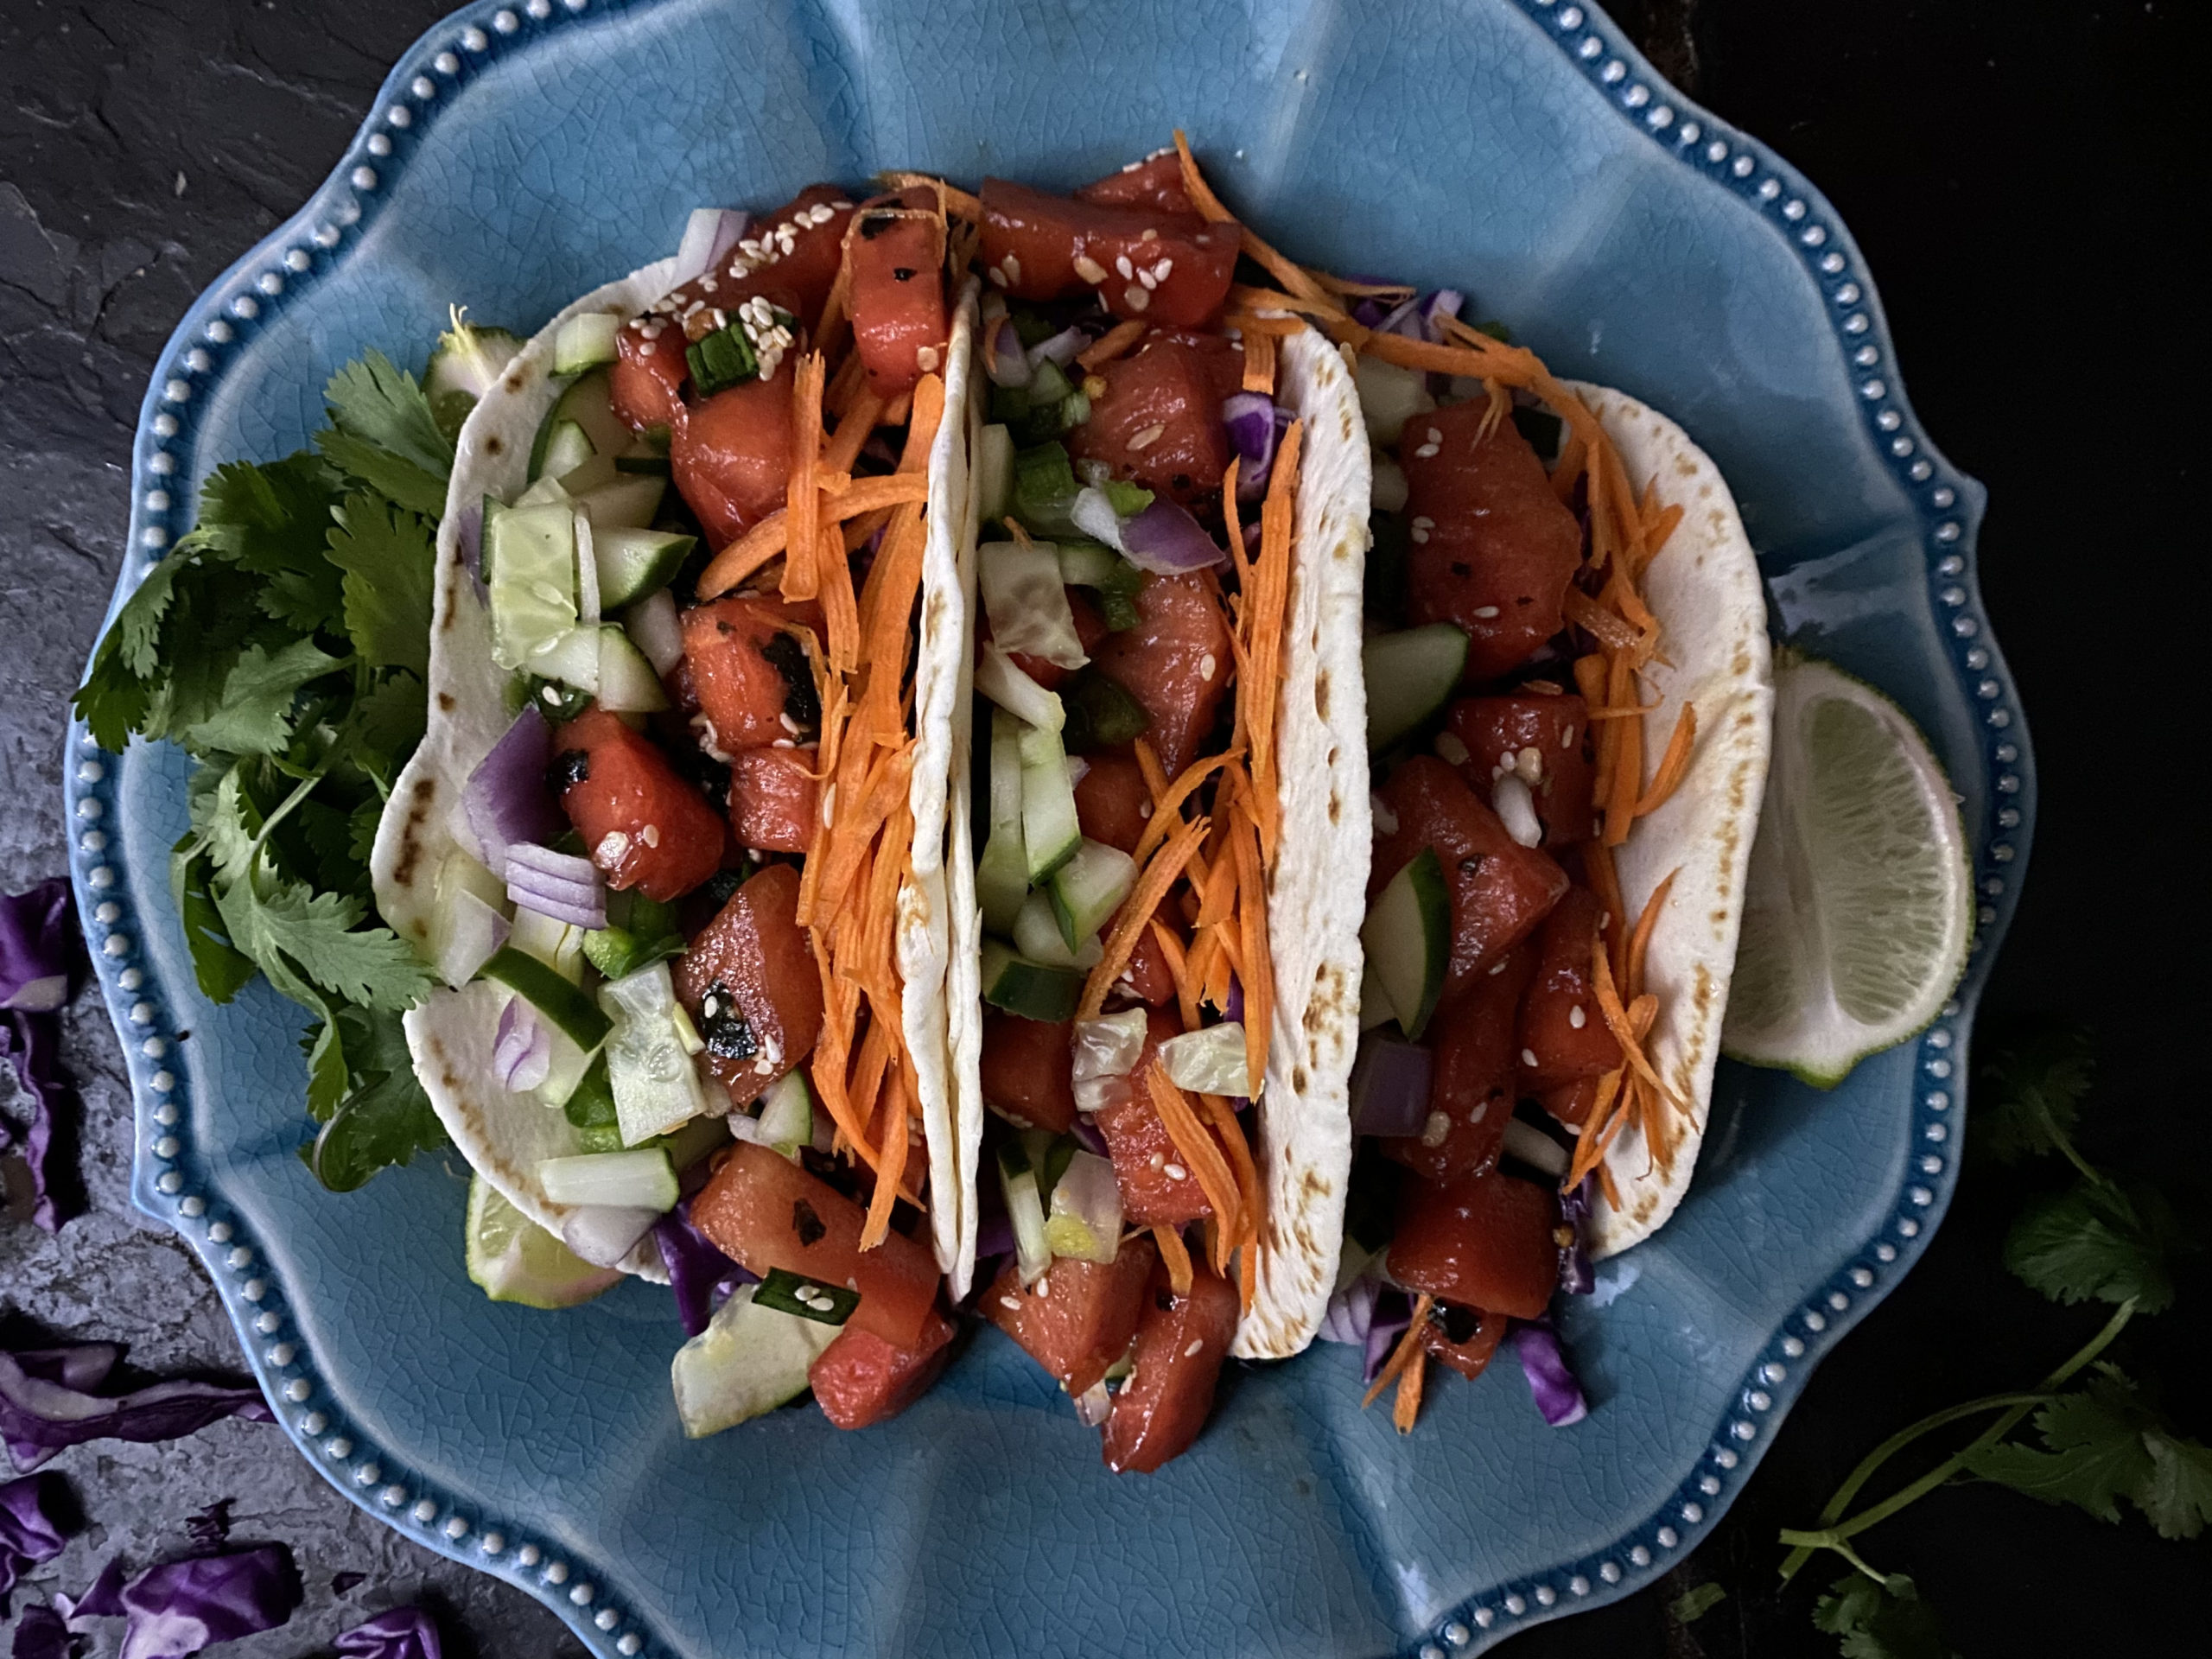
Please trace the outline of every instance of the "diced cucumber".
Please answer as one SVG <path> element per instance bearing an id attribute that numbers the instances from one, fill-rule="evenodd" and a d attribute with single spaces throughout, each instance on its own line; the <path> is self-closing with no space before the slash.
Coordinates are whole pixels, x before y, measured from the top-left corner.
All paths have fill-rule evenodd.
<path id="1" fill-rule="evenodd" d="M 576 599 L 579 624 L 586 626 L 596 625 L 601 618 L 601 593 L 592 523 L 587 516 L 579 512 L 575 517 L 575 532 L 576 556 Z"/>
<path id="2" fill-rule="evenodd" d="M 1451 926 L 1449 893 L 1434 849 L 1424 848 L 1384 888 L 1370 909 L 1360 931 L 1368 966 L 1377 978 L 1408 1040 L 1419 1041 L 1440 995 L 1450 957 Z"/>
<path id="3" fill-rule="evenodd" d="M 1082 841 L 1072 789 L 1068 778 L 1065 753 L 1057 732 L 1032 726 L 1020 734 L 1018 743 L 1022 774 L 1022 817 L 1028 878 L 1033 884 L 1042 880 L 1073 856 Z"/>
<path id="4" fill-rule="evenodd" d="M 1077 635 L 1055 549 L 1051 543 L 1009 542 L 987 543 L 978 549 L 978 588 L 995 642 L 1004 651 L 1027 655 L 1069 670 L 1082 667 L 1089 662 Z"/>
<path id="5" fill-rule="evenodd" d="M 975 689 L 1028 726 L 1057 732 L 1065 724 L 1065 712 L 1058 695 L 1042 687 L 1015 664 L 993 640 L 982 644 L 974 673 Z"/>
<path id="6" fill-rule="evenodd" d="M 1001 940 L 986 938 L 981 951 L 981 981 L 985 1001 L 1025 1018 L 1052 1023 L 1071 1019 L 1081 1000 L 1084 976 L 1080 971 L 1048 965 L 1025 959 Z"/>
<path id="7" fill-rule="evenodd" d="M 1046 889 L 1060 936 L 1070 950 L 1077 950 L 1081 942 L 1094 937 L 1135 887 L 1138 867 L 1128 855 L 1104 843 L 1084 838 L 1072 855 L 1052 875 Z"/>
<path id="8" fill-rule="evenodd" d="M 588 1053 L 597 1049 L 608 1035 L 612 1023 L 587 995 L 544 963 L 511 944 L 495 952 L 484 967 L 484 976 L 504 984 L 525 998 L 552 1026 Z"/>
<path id="9" fill-rule="evenodd" d="M 513 505 L 521 508 L 551 505 L 574 510 L 574 499 L 558 480 L 550 475 L 539 477 L 515 499 Z"/>
<path id="10" fill-rule="evenodd" d="M 732 1144 L 726 1120 L 720 1116 L 708 1116 L 695 1118 L 672 1130 L 655 1142 L 665 1151 L 672 1166 L 680 1174 L 711 1154 Z"/>
<path id="11" fill-rule="evenodd" d="M 617 341 L 622 320 L 610 314 L 585 314 L 570 317 L 561 325 L 555 337 L 553 372 L 557 375 L 575 373 L 614 362 L 617 355 Z"/>
<path id="12" fill-rule="evenodd" d="M 574 626 L 531 657 L 527 665 L 531 671 L 545 678 L 555 680 L 594 696 L 599 690 L 601 658 L 598 626 Z"/>
<path id="13" fill-rule="evenodd" d="M 1032 405 L 1057 403 L 1067 397 L 1073 388 L 1066 375 L 1058 364 L 1048 359 L 1040 359 L 1033 365 L 1033 380 L 1029 389 Z"/>
<path id="14" fill-rule="evenodd" d="M 586 959 L 582 951 L 589 931 L 526 907 L 515 909 L 508 945 L 543 963 L 572 985 L 581 984 Z"/>
<path id="15" fill-rule="evenodd" d="M 1013 488 L 1014 448 L 1010 432 L 1005 425 L 995 423 L 983 427 L 975 460 L 975 483 L 980 521 L 987 523 L 1002 519 L 1010 509 Z"/>
<path id="16" fill-rule="evenodd" d="M 550 1109 L 563 1109 L 597 1065 L 597 1058 L 557 1029 L 550 1030 L 550 1054 L 546 1077 L 534 1092 L 538 1103 Z M 604 1143 L 586 1144 L 584 1150 L 619 1150 L 619 1136 L 611 1133 Z"/>
<path id="17" fill-rule="evenodd" d="M 1447 701 L 1458 687 L 1465 667 L 1469 642 L 1467 634 L 1452 623 L 1437 623 L 1400 632 L 1370 636 L 1364 641 L 1363 654 L 1367 697 L 1368 734 L 1370 752 L 1382 752 L 1414 730 Z"/>
<path id="18" fill-rule="evenodd" d="M 601 706 L 613 712 L 649 713 L 666 709 L 670 702 L 651 662 L 620 626 L 607 624 L 596 629 L 598 645 L 597 697 Z"/>
<path id="19" fill-rule="evenodd" d="M 1103 945 L 1096 934 L 1079 935 L 1075 947 L 1065 944 L 1047 890 L 1041 888 L 1030 892 L 1019 910 L 1012 931 L 1014 944 L 1025 957 L 1044 964 L 1086 971 L 1103 958 Z"/>
<path id="20" fill-rule="evenodd" d="M 800 1148 L 810 1145 L 813 1135 L 813 1113 L 811 1099 L 801 1070 L 795 1069 L 784 1074 L 763 1098 L 756 1128 L 760 1140 L 788 1158 L 796 1158 Z"/>
<path id="21" fill-rule="evenodd" d="M 1149 728 L 1150 715 L 1118 681 L 1094 668 L 1077 674 L 1066 685 L 1060 697 L 1065 719 L 1062 733 L 1063 745 L 1071 753 L 1085 753 L 1128 743 Z"/>
<path id="22" fill-rule="evenodd" d="M 1105 543 L 1086 538 L 1067 537 L 1055 544 L 1062 581 L 1067 584 L 1090 588 L 1104 593 L 1133 596 L 1142 586 L 1144 573 Z"/>
<path id="23" fill-rule="evenodd" d="M 563 505 L 505 508 L 489 521 L 484 531 L 489 571 L 487 584 L 493 635 L 493 658 L 499 666 L 511 670 L 523 667 L 538 652 L 573 629 L 577 620 L 575 586 L 575 524 L 573 512 Z"/>
<path id="24" fill-rule="evenodd" d="M 589 515 L 595 529 L 649 528 L 657 515 L 669 480 L 663 477 L 616 472 L 610 481 L 588 489 L 574 492 L 576 509 Z"/>
<path id="25" fill-rule="evenodd" d="M 1362 411 L 1370 438 L 1376 444 L 1385 448 L 1397 446 L 1406 423 L 1418 415 L 1436 409 L 1435 400 L 1427 391 L 1427 375 L 1420 370 L 1403 367 L 1363 354 L 1357 360 L 1355 379 Z"/>
<path id="26" fill-rule="evenodd" d="M 1036 1173 L 1019 1137 L 1009 1137 L 1001 1144 L 997 1160 L 1001 1189 L 1014 1236 L 1018 1270 L 1025 1284 L 1034 1282 L 1049 1268 L 1052 1256 L 1046 1239 L 1046 1217 Z"/>
<path id="27" fill-rule="evenodd" d="M 680 1347 L 671 1363 L 671 1387 L 680 1421 L 690 1439 L 708 1436 L 782 1406 L 807 1390 L 811 1363 L 837 1335 L 837 1328 L 755 1304 L 756 1286 L 743 1286 L 716 1311 L 705 1331 Z"/>
<path id="28" fill-rule="evenodd" d="M 623 626 L 633 643 L 637 645 L 658 673 L 669 673 L 683 659 L 683 651 L 681 624 L 672 595 L 664 588 L 652 592 L 642 601 L 632 607 L 623 617 Z"/>
<path id="29" fill-rule="evenodd" d="M 582 375 L 556 398 L 533 441 L 529 475 L 534 480 L 544 474 L 544 457 L 555 429 L 563 423 L 573 423 L 582 427 L 595 454 L 611 456 L 627 448 L 633 439 L 630 429 L 613 410 L 608 374 L 602 367 Z"/>
<path id="30" fill-rule="evenodd" d="M 1020 450 L 1015 454 L 1010 512 L 1032 531 L 1049 536 L 1075 532 L 1071 512 L 1079 490 L 1067 449 L 1056 441 Z"/>
<path id="31" fill-rule="evenodd" d="M 589 461 L 596 454 L 582 425 L 573 421 L 563 421 L 553 429 L 543 457 L 543 476 L 562 480 Z"/>
<path id="32" fill-rule="evenodd" d="M 542 1160 L 536 1173 L 549 1202 L 565 1206 L 594 1206 L 664 1211 L 675 1206 L 680 1195 L 675 1173 L 665 1150 L 657 1147 L 613 1153 L 588 1154 Z"/>
<path id="33" fill-rule="evenodd" d="M 1370 958 L 1363 963 L 1359 1026 L 1363 1034 L 1394 1020 L 1398 1017 Z"/>
<path id="34" fill-rule="evenodd" d="M 977 893 L 985 927 L 994 933 L 1008 934 L 1030 889 L 1022 823 L 1021 772 L 1019 743 L 1022 723 L 1001 708 L 992 709 L 989 759 L 988 836 L 976 870 Z"/>
<path id="35" fill-rule="evenodd" d="M 613 525 L 601 528 L 594 519 L 593 546 L 603 613 L 622 610 L 667 585 L 696 544 L 696 538 L 687 535 Z"/>
<path id="36" fill-rule="evenodd" d="M 605 1049 L 623 1141 L 629 1147 L 668 1131 L 708 1112 L 708 1102 L 687 1048 L 681 1040 L 674 1020 L 677 1007 L 670 969 L 664 960 L 600 988 L 600 1005 L 614 1022 Z"/>

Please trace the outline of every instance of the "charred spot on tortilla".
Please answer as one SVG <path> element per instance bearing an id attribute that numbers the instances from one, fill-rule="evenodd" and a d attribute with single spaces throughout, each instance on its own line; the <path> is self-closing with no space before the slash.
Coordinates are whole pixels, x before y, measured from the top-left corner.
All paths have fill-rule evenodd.
<path id="1" fill-rule="evenodd" d="M 785 715 L 803 729 L 811 729 L 819 723 L 820 708 L 817 689 L 803 646 L 794 635 L 779 630 L 760 645 L 761 655 L 776 669 L 785 683 Z"/>
<path id="2" fill-rule="evenodd" d="M 438 694 L 437 700 L 439 709 L 444 713 L 451 713 L 456 706 L 456 702 L 450 692 L 441 690 Z"/>
<path id="3" fill-rule="evenodd" d="M 588 779 L 590 770 L 590 757 L 588 752 L 579 748 L 560 752 L 547 767 L 546 782 L 548 789 L 556 796 Z"/>
<path id="4" fill-rule="evenodd" d="M 1329 671 L 1323 669 L 1317 671 L 1314 686 L 1314 696 L 1317 715 L 1325 721 L 1328 719 L 1332 687 L 1332 681 Z M 1332 818 L 1334 804 L 1332 800 Z"/>
<path id="5" fill-rule="evenodd" d="M 487 454 L 495 456 L 504 453 L 505 447 L 503 440 L 497 433 L 486 435 L 485 441 L 485 449 Z"/>
<path id="6" fill-rule="evenodd" d="M 505 378 L 505 390 L 512 395 L 519 395 L 525 388 L 527 378 L 522 365 L 518 365 Z"/>
<path id="7" fill-rule="evenodd" d="M 793 1200 L 792 1213 L 793 1230 L 802 1246 L 810 1247 L 825 1236 L 828 1229 L 810 1204 L 804 1198 Z"/>
<path id="8" fill-rule="evenodd" d="M 701 1004 L 701 1034 L 708 1052 L 718 1058 L 740 1061 L 753 1058 L 760 1051 L 760 1043 L 743 1013 L 738 1008 L 728 985 L 718 980 L 707 989 Z"/>

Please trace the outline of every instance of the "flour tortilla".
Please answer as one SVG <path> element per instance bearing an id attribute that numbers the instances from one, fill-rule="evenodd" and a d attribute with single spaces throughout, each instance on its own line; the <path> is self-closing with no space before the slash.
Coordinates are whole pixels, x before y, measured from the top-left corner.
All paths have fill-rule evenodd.
<path id="1" fill-rule="evenodd" d="M 459 532 L 487 494 L 510 500 L 528 485 L 528 454 L 539 425 L 566 383 L 551 373 L 554 340 L 563 321 L 586 313 L 633 316 L 673 286 L 677 263 L 671 257 L 593 291 L 563 310 L 527 344 L 463 425 L 437 543 L 438 564 L 428 685 L 430 706 L 426 737 L 398 780 L 379 826 L 371 866 L 378 906 L 386 922 L 430 955 L 441 871 L 454 854 L 475 855 L 461 838 L 460 800 L 466 780 L 509 727 L 507 673 L 493 664 L 489 614 L 476 589 Z M 958 1103 L 948 1085 L 946 979 L 949 963 L 975 952 L 946 900 L 948 865 L 957 890 L 966 851 L 967 772 L 955 730 L 964 720 L 964 683 L 968 606 L 954 552 L 966 506 L 969 445 L 965 376 L 949 374 L 944 421 L 933 449 L 917 668 L 918 753 L 910 798 L 916 826 L 911 880 L 901 887 L 894 939 L 903 980 L 905 1037 L 915 1062 L 937 1211 L 931 1221 L 939 1263 L 950 1272 L 974 1228 L 969 1183 L 960 1180 Z M 558 1235 L 572 1209 L 547 1200 L 535 1174 L 540 1160 L 583 1150 L 564 1113 L 498 1085 L 491 1056 L 505 989 L 482 982 L 439 990 L 403 1020 L 416 1072 L 443 1126 L 474 1170 L 527 1217 Z M 972 291 L 957 309 L 950 361 L 964 363 L 976 308 Z M 656 1282 L 666 1277 L 648 1238 L 621 1265 Z"/>
<path id="2" fill-rule="evenodd" d="M 1646 1051 L 1661 1078 L 1693 1109 L 1669 1171 L 1656 1169 L 1642 1135 L 1624 1129 L 1605 1157 L 1622 1207 L 1595 1206 L 1589 1236 L 1593 1255 L 1610 1256 L 1646 1238 L 1671 1216 L 1688 1188 L 1709 1116 L 1710 1095 L 1742 916 L 1745 879 L 1765 785 L 1771 734 L 1773 697 L 1765 605 L 1757 562 L 1732 495 L 1716 465 L 1675 423 L 1620 391 L 1577 384 L 1572 387 L 1602 423 L 1637 487 L 1656 477 L 1660 502 L 1682 507 L 1683 518 L 1643 578 L 1645 601 L 1662 625 L 1661 655 L 1643 673 L 1643 692 L 1660 700 L 1644 718 L 1643 781 L 1647 787 L 1684 703 L 1696 708 L 1697 740 L 1688 772 L 1669 801 L 1639 823 L 1614 856 L 1627 911 L 1633 918 L 1669 871 L 1675 880 L 1649 938 L 1643 982 L 1661 1001 Z"/>

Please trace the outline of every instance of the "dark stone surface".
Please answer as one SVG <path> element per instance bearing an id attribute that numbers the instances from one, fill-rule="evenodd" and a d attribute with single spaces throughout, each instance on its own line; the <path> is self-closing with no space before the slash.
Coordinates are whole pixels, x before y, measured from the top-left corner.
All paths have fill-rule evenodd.
<path id="1" fill-rule="evenodd" d="M 1628 0 L 1614 9 L 1680 84 L 1803 166 L 1845 213 L 1878 276 L 1914 401 L 1948 454 L 1992 486 L 1982 580 L 2033 722 L 2044 781 L 2034 871 L 1983 1024 L 2064 1017 L 2098 1030 L 2104 1083 L 2084 1143 L 2115 1167 L 2199 1181 L 2181 1195 L 2199 1215 L 2212 1129 L 2179 1081 L 2201 1076 L 2180 995 L 2205 936 L 2202 855 L 2177 797 L 2200 688 L 2182 682 L 2201 624 L 2161 633 L 2157 616 L 2205 614 L 2201 524 L 2185 511 L 2203 421 L 2185 408 L 2205 368 L 2196 274 L 2176 250 L 2204 181 L 2185 79 L 2203 59 L 2204 12 L 2179 0 L 1946 7 L 1900 0 Z M 446 9 L 435 0 L 181 0 L 175 4 L 4 0 L 0 15 L 0 878 L 14 887 L 63 868 L 59 765 L 67 703 L 120 562 L 131 426 L 156 353 L 193 296 L 308 194 L 340 153 L 391 61 Z M 1834 1654 L 1808 1622 L 1813 1583 L 1776 1595 L 1774 1529 L 1807 1522 L 1859 1452 L 1916 1413 L 1986 1389 L 2024 1386 L 2094 1323 L 2049 1309 L 1995 1267 L 2022 1180 L 1974 1170 L 1925 1262 L 1820 1372 L 1744 1497 L 1700 1553 L 1653 1592 L 1520 1638 L 1517 1656 Z M 497 1659 L 582 1651 L 529 1598 L 410 1546 L 345 1502 L 264 1427 L 229 1423 L 163 1447 L 95 1444 L 61 1458 L 92 1524 L 61 1558 L 32 1573 L 30 1596 L 79 1588 L 111 1550 L 137 1564 L 186 1546 L 188 1517 L 227 1497 L 237 1540 L 286 1539 L 297 1552 L 309 1600 L 289 1628 L 226 1649 L 265 1658 L 308 1651 L 375 1607 L 423 1594 L 439 1605 L 457 1650 Z M 1912 1572 L 1966 1653 L 2076 1653 L 2182 1624 L 2202 1551 L 1982 1489 L 1941 1495 L 1871 1537 L 1867 1550 L 1885 1568 Z M 65 1060 L 82 1097 L 79 1158 L 89 1209 L 57 1238 L 0 1221 L 0 1336 L 33 1330 L 122 1340 L 149 1370 L 235 1369 L 233 1337 L 193 1258 L 128 1205 L 128 1098 L 103 1012 L 88 995 L 69 1013 Z M 2125 1363 L 2168 1379 L 2184 1427 L 2205 1437 L 2206 1327 L 2185 1311 L 2130 1333 Z M 1663 1612 L 1675 1594 L 1712 1579 L 1731 1599 L 1685 1630 Z M 2122 850 L 2159 884 L 2146 904 L 2112 869 Z M 2202 1274 L 2183 1286 L 2183 1308 L 2204 1306 Z"/>

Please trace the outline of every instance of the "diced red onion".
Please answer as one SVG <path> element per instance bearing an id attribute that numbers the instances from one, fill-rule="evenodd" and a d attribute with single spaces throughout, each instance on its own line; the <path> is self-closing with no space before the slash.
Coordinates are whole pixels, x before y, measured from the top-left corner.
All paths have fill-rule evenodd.
<path id="1" fill-rule="evenodd" d="M 607 925 L 604 882 L 589 859 L 557 853 L 532 842 L 520 842 L 509 845 L 505 862 L 508 897 L 516 904 L 572 925 L 598 930 Z"/>
<path id="2" fill-rule="evenodd" d="M 701 208 L 692 211 L 676 257 L 673 284 L 680 286 L 711 270 L 719 271 L 720 264 L 743 236 L 749 216 L 741 209 Z"/>
<path id="3" fill-rule="evenodd" d="M 1064 369 L 1090 344 L 1090 337 L 1082 327 L 1072 326 L 1029 348 L 1026 358 L 1033 372 L 1038 365 L 1047 359 Z"/>
<path id="4" fill-rule="evenodd" d="M 1364 1346 L 1383 1282 L 1375 1269 L 1378 1257 L 1332 1295 L 1316 1333 L 1318 1339 L 1337 1344 Z M 1357 1249 L 1347 1241 L 1346 1249 Z"/>
<path id="5" fill-rule="evenodd" d="M 1457 318 L 1465 302 L 1465 296 L 1458 290 L 1440 289 L 1427 296 L 1421 303 L 1419 312 L 1423 335 L 1430 343 L 1443 343 L 1445 339 L 1444 320 Z"/>
<path id="6" fill-rule="evenodd" d="M 527 706 L 471 774 L 463 790 L 462 803 L 468 825 L 481 851 L 482 861 L 497 874 L 504 874 L 508 849 L 517 842 L 551 841 L 567 828 L 566 820 L 547 788 L 545 773 L 551 757 L 551 732 L 535 703 Z"/>
<path id="7" fill-rule="evenodd" d="M 518 995 L 511 999 L 503 1011 L 497 1029 L 493 1055 L 494 1070 L 502 1087 L 513 1093 L 529 1093 L 543 1084 L 550 1071 L 551 1047 L 550 1035 L 527 1001 Z"/>
<path id="8" fill-rule="evenodd" d="M 1227 1002 L 1223 1013 L 1224 1020 L 1242 1023 L 1244 1011 L 1244 1001 L 1240 976 L 1232 969 Z"/>
<path id="9" fill-rule="evenodd" d="M 1363 1038 L 1351 1080 L 1351 1123 L 1355 1135 L 1398 1137 L 1421 1135 L 1428 1117 L 1433 1062 L 1430 1051 L 1420 1045 L 1370 1033 Z"/>
<path id="10" fill-rule="evenodd" d="M 1587 1404 L 1548 1319 L 1516 1323 L 1510 1333 L 1539 1411 L 1548 1426 L 1557 1428 L 1578 1423 L 1587 1415 Z"/>
<path id="11" fill-rule="evenodd" d="M 569 1212 L 562 1225 L 562 1239 L 574 1254 L 594 1267 L 617 1267 L 660 1218 L 661 1212 L 648 1209 L 594 1205 L 577 1206 Z"/>
<path id="12" fill-rule="evenodd" d="M 1104 1423 L 1111 1411 L 1112 1397 L 1103 1379 L 1074 1400 L 1074 1408 L 1079 1421 L 1086 1427 L 1096 1427 Z"/>
<path id="13" fill-rule="evenodd" d="M 989 333 L 988 348 L 985 353 L 985 369 L 994 385 L 1012 388 L 1027 388 L 1034 378 L 1031 359 L 1022 349 L 1018 331 L 1010 317 L 1001 321 Z"/>
<path id="14" fill-rule="evenodd" d="M 457 546 L 463 556 L 467 567 L 480 584 L 480 600 L 486 595 L 481 589 L 481 564 L 480 550 L 482 519 L 482 506 L 479 504 L 463 507 L 452 516 L 455 527 Z"/>
<path id="15" fill-rule="evenodd" d="M 1110 1148 L 1103 1134 L 1090 1117 L 1078 1114 L 1072 1130 L 1073 1136 L 1084 1149 L 1102 1156 L 1110 1156 Z M 1006 1248 L 1011 1249 L 1010 1241 Z M 1010 1230 L 1007 1236 L 1011 1241 Z"/>
<path id="16" fill-rule="evenodd" d="M 1222 416 L 1227 434 L 1240 459 L 1237 494 L 1241 499 L 1254 499 L 1264 493 L 1278 441 L 1289 424 L 1288 411 L 1279 410 L 1265 393 L 1239 391 L 1223 402 Z"/>
<path id="17" fill-rule="evenodd" d="M 1417 295 L 1408 298 L 1389 311 L 1380 322 L 1373 325 L 1376 332 L 1419 340 L 1424 338 L 1421 313 L 1421 297 Z"/>
<path id="18" fill-rule="evenodd" d="M 1411 1301 L 1402 1290 L 1386 1284 L 1379 1295 L 1364 1344 L 1363 1383 L 1371 1384 L 1399 1338 L 1411 1325 Z"/>
<path id="19" fill-rule="evenodd" d="M 1226 563 L 1226 553 L 1188 512 L 1164 495 L 1155 497 L 1152 504 L 1121 526 L 1121 550 L 1130 563 L 1148 572 L 1170 575 L 1185 574 Z"/>
<path id="20" fill-rule="evenodd" d="M 715 1292 L 726 1281 L 742 1274 L 741 1282 L 753 1282 L 756 1277 L 732 1261 L 691 1224 L 688 1199 L 655 1221 L 652 1232 L 677 1303 L 678 1316 L 687 1337 L 696 1337 L 706 1328 L 715 1307 Z"/>

